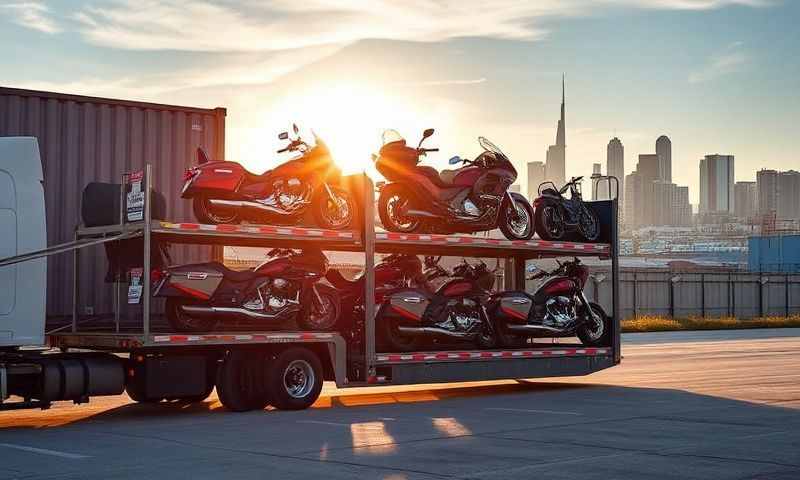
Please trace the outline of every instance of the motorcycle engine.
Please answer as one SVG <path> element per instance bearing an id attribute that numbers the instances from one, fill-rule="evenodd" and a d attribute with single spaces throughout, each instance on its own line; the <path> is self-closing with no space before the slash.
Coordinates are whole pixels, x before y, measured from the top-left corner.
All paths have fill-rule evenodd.
<path id="1" fill-rule="evenodd" d="M 290 178 L 285 180 L 282 179 L 277 181 L 273 184 L 273 191 L 276 204 L 280 207 L 286 209 L 296 208 L 299 204 L 307 202 L 306 197 L 311 184 L 304 184 L 299 178 Z"/>
<path id="2" fill-rule="evenodd" d="M 272 312 L 281 310 L 291 303 L 299 304 L 299 291 L 290 281 L 280 278 L 268 280 L 259 287 L 257 291 L 257 295 L 243 304 L 244 308 L 257 311 Z"/>
<path id="3" fill-rule="evenodd" d="M 558 296 L 547 299 L 546 306 L 546 312 L 544 320 L 544 323 L 549 323 L 557 327 L 560 327 L 572 321 L 577 317 L 576 312 L 576 307 L 575 303 L 571 298 L 564 296 Z"/>
<path id="4" fill-rule="evenodd" d="M 474 216 L 476 217 L 480 216 L 480 210 L 477 205 L 476 205 L 469 199 L 465 199 L 463 203 L 463 209 L 466 214 L 470 216 Z"/>
<path id="5" fill-rule="evenodd" d="M 477 304 L 473 301 L 466 298 L 461 301 L 455 302 L 449 305 L 448 314 L 445 320 L 441 322 L 438 326 L 448 330 L 462 332 L 469 332 L 479 328 L 481 323 L 481 319 L 477 308 Z"/>

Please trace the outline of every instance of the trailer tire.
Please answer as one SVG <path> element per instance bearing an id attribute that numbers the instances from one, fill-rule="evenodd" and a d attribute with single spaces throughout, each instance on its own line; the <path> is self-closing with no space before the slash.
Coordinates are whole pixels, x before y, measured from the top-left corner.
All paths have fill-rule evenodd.
<path id="1" fill-rule="evenodd" d="M 324 379 L 322 365 L 317 355 L 307 349 L 298 347 L 292 347 L 281 352 L 268 364 L 266 379 L 273 406 L 281 410 L 301 410 L 310 407 L 319 397 Z"/>
<path id="2" fill-rule="evenodd" d="M 264 382 L 264 358 L 262 354 L 232 351 L 224 359 L 217 371 L 216 387 L 219 399 L 224 406 L 233 411 L 240 412 L 265 408 L 269 403 L 269 397 Z"/>
<path id="3" fill-rule="evenodd" d="M 151 404 L 160 402 L 163 399 L 159 398 L 150 398 L 146 397 L 143 386 L 135 380 L 125 385 L 125 390 L 128 395 L 134 402 L 141 403 L 149 403 Z"/>

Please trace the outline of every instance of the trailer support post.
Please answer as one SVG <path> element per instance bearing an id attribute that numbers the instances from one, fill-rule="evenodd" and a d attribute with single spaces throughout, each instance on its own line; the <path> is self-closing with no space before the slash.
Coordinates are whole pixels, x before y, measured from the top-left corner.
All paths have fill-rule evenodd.
<path id="1" fill-rule="evenodd" d="M 374 187 L 372 182 L 365 173 L 363 179 L 364 196 L 363 201 L 364 216 L 363 221 L 363 239 L 365 258 L 365 297 L 365 312 L 364 333 L 366 337 L 365 346 L 365 364 L 367 379 L 376 375 L 375 362 L 376 358 L 375 331 L 375 310 L 374 297 L 375 279 L 374 272 L 375 250 Z"/>

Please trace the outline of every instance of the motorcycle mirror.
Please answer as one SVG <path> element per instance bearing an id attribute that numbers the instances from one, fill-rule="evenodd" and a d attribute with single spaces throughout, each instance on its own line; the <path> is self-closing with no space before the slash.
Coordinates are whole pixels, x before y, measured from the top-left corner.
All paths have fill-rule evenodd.
<path id="1" fill-rule="evenodd" d="M 289 132 L 281 132 L 278 136 L 279 139 L 282 140 L 287 140 L 289 136 L 288 133 Z"/>
<path id="2" fill-rule="evenodd" d="M 424 130 L 423 135 L 423 139 L 425 139 L 433 135 L 435 131 L 433 128 L 429 128 L 429 129 Z"/>
<path id="3" fill-rule="evenodd" d="M 455 156 L 451 158 L 450 158 L 448 162 L 450 165 L 454 165 L 462 162 L 463 161 L 459 156 Z"/>
<path id="4" fill-rule="evenodd" d="M 295 135 L 298 135 L 299 133 L 299 129 L 295 122 L 294 124 L 293 122 L 293 131 Z"/>

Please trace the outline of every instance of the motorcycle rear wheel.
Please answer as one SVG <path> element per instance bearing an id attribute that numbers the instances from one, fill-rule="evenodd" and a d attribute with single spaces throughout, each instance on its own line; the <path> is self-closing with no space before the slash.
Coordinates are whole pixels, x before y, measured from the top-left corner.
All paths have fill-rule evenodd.
<path id="1" fill-rule="evenodd" d="M 191 299 L 176 297 L 171 297 L 167 299 L 165 308 L 168 321 L 173 330 L 180 332 L 212 332 L 219 321 L 215 318 L 196 318 L 189 315 L 181 310 L 181 306 L 196 304 L 197 302 Z"/>
<path id="2" fill-rule="evenodd" d="M 330 191 L 336 199 L 335 203 L 328 194 L 323 186 L 318 192 L 314 201 L 313 212 L 318 225 L 322 228 L 336 230 L 346 228 L 351 225 L 354 217 L 355 207 L 355 203 L 350 192 L 341 188 L 329 186 Z"/>
<path id="3" fill-rule="evenodd" d="M 406 188 L 398 184 L 388 184 L 381 189 L 378 201 L 378 211 L 380 219 L 385 229 L 390 232 L 411 233 L 418 231 L 422 224 L 421 219 L 400 216 L 396 210 L 410 203 L 411 197 Z"/>
<path id="4" fill-rule="evenodd" d="M 234 209 L 230 209 L 225 213 L 221 210 L 215 209 L 210 203 L 210 198 L 203 196 L 197 196 L 193 198 L 193 209 L 195 216 L 200 223 L 207 224 L 236 224 L 240 222 L 239 213 Z"/>
<path id="5" fill-rule="evenodd" d="M 560 240 L 564 235 L 566 229 L 563 214 L 559 208 L 554 205 L 546 204 L 536 209 L 535 214 L 535 228 L 536 232 L 541 239 L 549 241 L 552 240 Z"/>
<path id="6" fill-rule="evenodd" d="M 398 330 L 396 321 L 391 319 L 381 318 L 375 319 L 380 325 L 382 340 L 388 352 L 408 352 L 416 350 L 420 344 L 419 338 L 413 336 L 401 334 Z"/>

